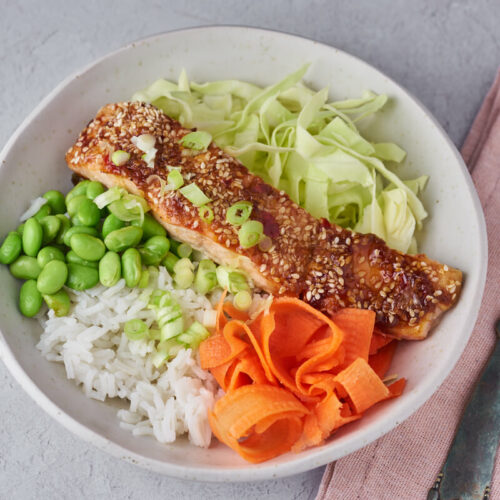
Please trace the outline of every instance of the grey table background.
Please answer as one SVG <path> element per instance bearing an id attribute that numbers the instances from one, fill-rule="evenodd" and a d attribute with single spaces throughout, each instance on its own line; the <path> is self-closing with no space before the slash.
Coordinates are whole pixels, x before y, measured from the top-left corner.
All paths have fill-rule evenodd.
<path id="1" fill-rule="evenodd" d="M 0 146 L 4 145 L 10 135 L 25 116 L 61 79 L 80 67 L 130 41 L 163 31 L 206 24 L 243 24 L 282 30 L 310 37 L 345 50 L 373 64 L 414 93 L 435 115 L 457 146 L 461 144 L 484 95 L 492 81 L 500 61 L 500 2 L 494 0 L 444 1 L 363 0 L 355 1 L 260 0 L 230 1 L 217 0 L 111 1 L 88 0 L 84 2 L 0 0 L 0 107 L 2 114 L 0 124 Z M 275 499 L 314 499 L 324 468 L 281 480 L 241 484 L 218 484 L 186 482 L 149 472 L 109 456 L 75 437 L 45 414 L 22 390 L 0 362 L 0 499 L 133 498 L 238 499 L 243 500 L 263 497 Z"/>

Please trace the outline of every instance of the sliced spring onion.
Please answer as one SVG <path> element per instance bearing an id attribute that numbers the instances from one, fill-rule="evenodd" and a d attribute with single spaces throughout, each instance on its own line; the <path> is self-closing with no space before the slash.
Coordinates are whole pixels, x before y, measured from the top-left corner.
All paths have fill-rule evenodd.
<path id="1" fill-rule="evenodd" d="M 150 297 L 148 307 L 155 310 L 156 314 L 156 319 L 161 332 L 160 337 L 162 341 L 174 337 L 183 331 L 183 323 L 182 310 L 179 304 L 172 298 L 171 294 L 162 290 L 155 290 Z"/>
<path id="2" fill-rule="evenodd" d="M 157 266 L 148 266 L 147 270 L 148 270 L 149 277 L 153 283 L 156 283 L 157 280 L 159 275 L 159 270 Z"/>
<path id="3" fill-rule="evenodd" d="M 142 151 L 147 152 L 154 148 L 156 140 L 154 136 L 150 134 L 143 134 L 136 137 L 132 137 L 131 141 L 136 147 Z"/>
<path id="4" fill-rule="evenodd" d="M 210 202 L 211 201 L 195 183 L 190 184 L 183 187 L 179 190 L 183 195 L 185 197 L 195 206 L 200 207 Z"/>
<path id="5" fill-rule="evenodd" d="M 173 273 L 175 265 L 179 260 L 179 257 L 178 257 L 174 254 L 172 252 L 168 252 L 166 256 L 163 259 L 161 263 L 168 271 L 169 273 Z"/>
<path id="6" fill-rule="evenodd" d="M 202 324 L 195 320 L 186 331 L 178 336 L 176 340 L 184 344 L 189 347 L 194 349 L 198 348 L 199 344 L 205 339 L 209 336 L 209 332 Z"/>
<path id="7" fill-rule="evenodd" d="M 241 201 L 232 205 L 226 212 L 226 221 L 235 226 L 239 226 L 246 222 L 250 216 L 253 208 L 252 203 L 247 201 Z"/>
<path id="8" fill-rule="evenodd" d="M 194 266 L 190 259 L 188 258 L 180 258 L 176 263 L 173 269 L 175 273 L 180 272 L 181 272 L 187 269 L 187 270 L 194 271 Z"/>
<path id="9" fill-rule="evenodd" d="M 213 221 L 214 217 L 214 213 L 212 209 L 208 206 L 206 205 L 202 205 L 204 206 L 199 207 L 199 216 L 203 221 L 207 223 L 211 223 Z"/>
<path id="10" fill-rule="evenodd" d="M 122 198 L 109 204 L 109 211 L 122 221 L 131 222 L 129 221 L 141 220 L 141 226 L 144 219 L 144 214 L 150 209 L 146 201 L 142 197 L 125 193 Z"/>
<path id="11" fill-rule="evenodd" d="M 100 209 L 101 209 L 115 201 L 120 200 L 125 193 L 126 195 L 126 191 L 122 188 L 118 186 L 114 186 L 96 197 L 93 201 L 98 207 Z"/>
<path id="12" fill-rule="evenodd" d="M 112 153 L 111 158 L 112 163 L 113 163 L 117 166 L 121 166 L 128 162 L 130 158 L 130 154 L 128 152 L 121 150 L 117 150 Z"/>
<path id="13" fill-rule="evenodd" d="M 38 197 L 31 202 L 30 206 L 21 216 L 19 220 L 23 222 L 37 214 L 40 209 L 47 203 L 48 203 L 48 200 L 42 197 Z"/>
<path id="14" fill-rule="evenodd" d="M 168 356 L 166 352 L 160 351 L 158 350 L 153 354 L 152 359 L 152 363 L 157 369 L 167 360 Z M 176 345 L 180 345 L 178 344 L 176 343 Z"/>
<path id="15" fill-rule="evenodd" d="M 174 273 L 174 281 L 177 286 L 182 289 L 187 289 L 192 285 L 195 276 L 193 271 L 186 268 Z"/>
<path id="16" fill-rule="evenodd" d="M 180 143 L 186 148 L 202 151 L 206 150 L 212 141 L 212 137 L 210 133 L 203 131 L 197 131 L 186 134 L 181 140 Z"/>
<path id="17" fill-rule="evenodd" d="M 169 339 L 159 343 L 157 347 L 157 352 L 153 355 L 152 360 L 153 365 L 158 368 L 166 361 L 176 356 L 184 347 L 183 345 L 178 343 L 175 339 Z"/>
<path id="18" fill-rule="evenodd" d="M 245 311 L 249 309 L 252 303 L 252 297 L 249 291 L 244 290 L 236 293 L 235 297 L 234 295 L 233 303 L 236 308 L 242 311 Z"/>
<path id="19" fill-rule="evenodd" d="M 208 259 L 204 259 L 199 262 L 194 283 L 195 288 L 199 294 L 206 294 L 212 290 L 217 285 L 216 266 L 214 262 Z"/>
<path id="20" fill-rule="evenodd" d="M 232 293 L 236 293 L 240 291 L 249 290 L 249 286 L 246 278 L 244 274 L 227 267 L 223 266 L 218 266 L 216 270 L 216 276 L 219 286 L 224 289 L 228 289 Z"/>
<path id="21" fill-rule="evenodd" d="M 249 248 L 257 245 L 260 241 L 263 235 L 263 224 L 259 221 L 251 220 L 243 223 L 243 224 L 238 232 L 238 236 L 241 247 L 245 248 Z"/>
<path id="22" fill-rule="evenodd" d="M 179 288 L 185 289 L 191 286 L 194 280 L 194 267 L 192 262 L 187 258 L 182 258 L 175 264 L 174 269 L 174 281 Z"/>
<path id="23" fill-rule="evenodd" d="M 139 149 L 145 153 L 141 157 L 146 163 L 149 168 L 154 168 L 154 162 L 157 150 L 154 146 L 156 140 L 154 136 L 150 134 L 143 134 L 136 137 L 132 137 L 131 142 Z"/>
<path id="24" fill-rule="evenodd" d="M 167 187 L 171 189 L 172 190 L 176 190 L 183 186 L 184 182 L 182 175 L 178 170 L 174 170 L 170 171 L 167 177 L 168 185 Z"/>
<path id="25" fill-rule="evenodd" d="M 149 331 L 149 338 L 152 340 L 156 341 L 160 341 L 161 335 L 161 330 L 156 328 L 150 328 Z"/>
<path id="26" fill-rule="evenodd" d="M 148 334 L 148 328 L 145 322 L 139 319 L 133 319 L 127 321 L 124 326 L 124 331 L 127 337 L 131 340 L 140 340 L 145 338 Z"/>
<path id="27" fill-rule="evenodd" d="M 143 218 L 144 212 L 139 204 L 131 204 L 122 199 L 112 202 L 108 207 L 110 212 L 114 215 L 120 220 L 128 222 L 141 219 L 141 215 Z"/>
<path id="28" fill-rule="evenodd" d="M 170 321 L 164 325 L 161 330 L 161 341 L 169 340 L 183 332 L 184 326 L 184 322 L 182 317 L 179 317 Z"/>
<path id="29" fill-rule="evenodd" d="M 181 243 L 177 248 L 177 253 L 180 258 L 187 258 L 191 255 L 193 250 L 191 246 L 189 244 L 185 243 Z"/>

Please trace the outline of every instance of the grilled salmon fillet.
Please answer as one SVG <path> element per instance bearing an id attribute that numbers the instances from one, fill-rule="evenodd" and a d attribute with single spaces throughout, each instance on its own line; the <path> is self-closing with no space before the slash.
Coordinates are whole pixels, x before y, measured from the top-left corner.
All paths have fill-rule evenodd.
<path id="1" fill-rule="evenodd" d="M 145 198 L 153 214 L 174 238 L 185 241 L 218 263 L 239 268 L 246 272 L 258 287 L 276 295 L 297 296 L 328 314 L 344 307 L 366 308 L 376 312 L 377 325 L 384 333 L 398 338 L 423 339 L 440 315 L 455 303 L 460 292 L 463 277 L 460 271 L 431 260 L 424 255 L 406 255 L 391 249 L 379 238 L 371 234 L 359 234 L 315 218 L 291 200 L 285 192 L 279 191 L 252 174 L 236 159 L 225 153 L 213 143 L 203 153 L 185 148 L 179 142 L 190 131 L 153 106 L 135 101 L 105 105 L 84 130 L 65 157 L 69 167 L 81 176 L 101 182 L 108 187 L 120 186 Z M 239 244 L 237 228 L 226 221 L 226 210 L 238 201 L 250 201 L 253 206 L 251 218 L 262 222 L 269 245 L 244 249 Z M 214 213 L 214 220 L 208 224 L 200 218 L 198 209 L 178 191 L 162 191 L 161 186 L 172 166 L 180 167 L 185 184 L 194 183 L 211 199 L 210 206 Z M 148 133 L 156 137 L 154 167 L 142 160 L 143 152 L 134 145 L 132 138 Z M 121 167 L 111 163 L 110 156 L 116 149 L 130 152 L 130 160 Z"/>

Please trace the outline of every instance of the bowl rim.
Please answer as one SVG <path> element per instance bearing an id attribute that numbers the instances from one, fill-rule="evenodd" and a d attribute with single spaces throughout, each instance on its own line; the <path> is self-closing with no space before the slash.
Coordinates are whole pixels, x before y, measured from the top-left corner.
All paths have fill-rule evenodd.
<path id="1" fill-rule="evenodd" d="M 426 115 L 451 150 L 459 165 L 474 206 L 474 218 L 480 233 L 478 245 L 480 256 L 478 288 L 464 323 L 470 325 L 467 333 L 455 347 L 454 354 L 446 365 L 440 367 L 434 378 L 416 392 L 396 417 L 381 422 L 369 436 L 364 436 L 362 432 L 348 443 L 341 453 L 331 453 L 327 445 L 306 456 L 298 454 L 293 460 L 279 464 L 267 463 L 234 469 L 179 465 L 149 458 L 131 451 L 80 423 L 60 408 L 34 383 L 19 364 L 0 330 L 0 358 L 20 385 L 40 407 L 75 435 L 114 456 L 153 471 L 182 479 L 219 482 L 253 481 L 279 478 L 307 471 L 343 457 L 367 445 L 394 429 L 419 409 L 439 388 L 456 364 L 470 339 L 479 311 L 486 281 L 488 246 L 486 224 L 481 204 L 468 170 L 457 148 L 434 116 L 418 98 L 380 70 L 364 60 L 345 51 L 307 37 L 278 30 L 241 25 L 212 24 L 165 31 L 135 40 L 105 54 L 73 72 L 52 89 L 24 119 L 7 141 L 0 153 L 0 170 L 10 150 L 29 125 L 48 104 L 66 87 L 82 75 L 101 63 L 138 45 L 147 44 L 172 34 L 195 31 L 240 30 L 310 42 L 336 52 L 359 65 L 363 65 L 385 77 L 390 84 L 396 87 Z"/>

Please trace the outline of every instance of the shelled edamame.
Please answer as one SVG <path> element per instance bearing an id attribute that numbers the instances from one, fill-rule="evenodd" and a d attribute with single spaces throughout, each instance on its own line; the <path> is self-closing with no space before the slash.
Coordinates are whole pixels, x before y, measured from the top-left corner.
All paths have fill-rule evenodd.
<path id="1" fill-rule="evenodd" d="M 207 294 L 216 287 L 240 289 L 227 281 L 233 276 L 238 283 L 245 279 L 241 273 L 216 273 L 217 266 L 211 261 L 206 259 L 196 262 L 196 254 L 188 244 L 171 239 L 162 225 L 147 212 L 147 203 L 123 190 L 122 199 L 116 200 L 116 196 L 109 196 L 110 202 L 105 201 L 109 193 L 100 182 L 84 180 L 76 184 L 65 196 L 58 190 L 47 191 L 43 196 L 47 201 L 36 214 L 28 219 L 15 230 L 8 233 L 0 247 L 0 264 L 8 265 L 13 276 L 25 281 L 20 290 L 18 307 L 24 316 L 33 317 L 40 311 L 43 301 L 53 310 L 56 316 L 63 316 L 69 313 L 71 303 L 66 288 L 80 291 L 94 287 L 100 282 L 103 286 L 112 287 L 123 277 L 127 286 L 145 288 L 159 266 L 165 266 L 179 288 L 187 288 L 194 285 L 199 293 Z M 240 308 L 248 307 L 248 296 L 238 299 Z"/>

